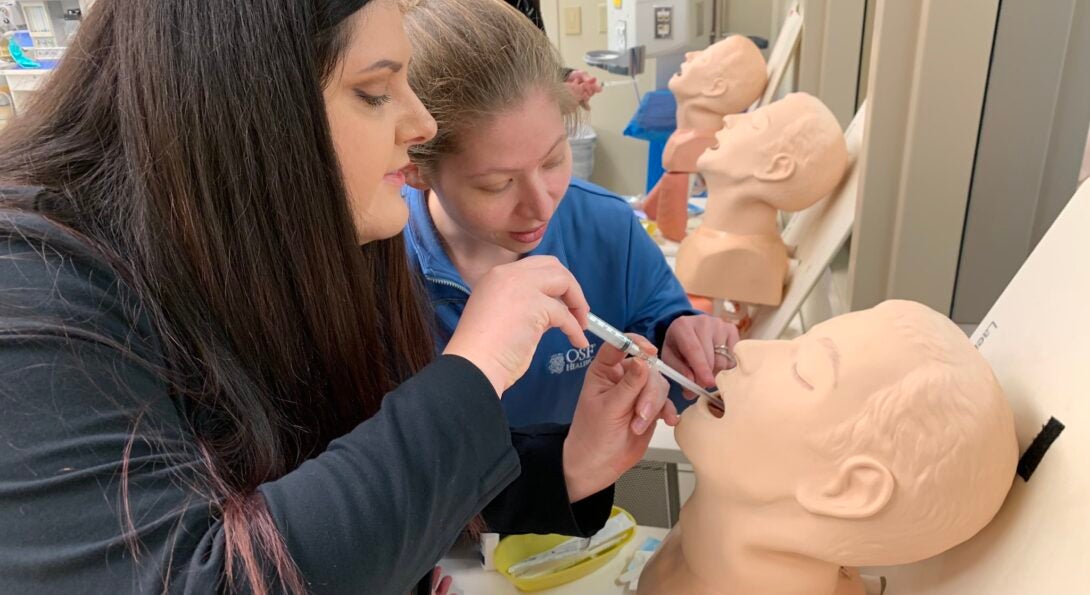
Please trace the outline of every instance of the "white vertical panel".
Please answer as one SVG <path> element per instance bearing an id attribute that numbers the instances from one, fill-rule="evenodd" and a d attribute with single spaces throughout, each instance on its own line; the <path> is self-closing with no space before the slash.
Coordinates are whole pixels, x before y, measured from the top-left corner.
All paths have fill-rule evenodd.
<path id="1" fill-rule="evenodd" d="M 864 144 L 859 208 L 853 233 L 851 260 L 851 309 L 864 309 L 892 297 L 918 300 L 941 312 L 950 312 L 998 8 L 999 0 L 918 1 L 879 0 L 875 17 L 874 41 L 867 96 L 871 111 Z"/>
<path id="2" fill-rule="evenodd" d="M 1056 0 L 1046 3 L 1029 0 L 1004 0 L 1001 6 L 996 43 L 962 249 L 953 314 L 958 322 L 979 323 L 1075 190 L 1090 114 L 1090 4 L 1087 0 Z"/>

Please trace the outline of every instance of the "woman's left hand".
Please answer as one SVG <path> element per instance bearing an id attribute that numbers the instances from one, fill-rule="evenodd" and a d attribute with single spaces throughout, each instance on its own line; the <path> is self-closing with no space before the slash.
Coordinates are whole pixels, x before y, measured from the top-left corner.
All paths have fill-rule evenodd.
<path id="1" fill-rule="evenodd" d="M 701 315 L 683 316 L 675 320 L 668 329 L 664 343 L 662 361 L 703 387 L 711 387 L 715 385 L 715 376 L 721 371 L 733 367 L 733 361 L 720 353 L 716 353 L 716 348 L 726 347 L 731 353 L 740 337 L 738 329 L 732 324 L 713 316 Z M 685 396 L 690 399 L 696 397 L 686 391 Z"/>
<path id="2" fill-rule="evenodd" d="M 564 443 L 563 458 L 564 474 L 571 503 L 579 501 L 609 486 L 643 457 L 652 436 L 657 419 L 662 418 L 670 425 L 675 425 L 678 419 L 676 408 L 668 399 L 668 382 L 658 373 L 649 369 L 644 361 L 634 358 L 626 358 L 625 354 L 607 344 L 603 344 L 587 372 L 569 433 Z M 655 347 L 642 336 L 628 334 L 646 353 L 656 353 Z"/>

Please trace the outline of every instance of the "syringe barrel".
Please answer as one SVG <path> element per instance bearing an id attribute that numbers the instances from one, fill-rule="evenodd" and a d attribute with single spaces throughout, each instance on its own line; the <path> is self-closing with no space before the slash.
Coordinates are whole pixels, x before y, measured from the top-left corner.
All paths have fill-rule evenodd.
<path id="1" fill-rule="evenodd" d="M 619 350 L 630 355 L 639 355 L 639 349 L 634 342 L 618 330 L 596 316 L 592 313 L 588 313 L 588 331 Z"/>

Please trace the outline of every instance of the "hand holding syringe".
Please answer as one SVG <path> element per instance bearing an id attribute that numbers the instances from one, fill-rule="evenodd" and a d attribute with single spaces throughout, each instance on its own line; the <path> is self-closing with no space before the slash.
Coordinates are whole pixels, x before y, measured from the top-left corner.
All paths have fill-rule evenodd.
<path id="1" fill-rule="evenodd" d="M 710 392 L 697 384 L 663 362 L 658 357 L 644 353 L 638 345 L 621 332 L 593 314 L 587 313 L 588 331 L 619 350 L 632 356 L 644 360 L 652 368 L 695 394 L 709 399 L 719 410 L 724 408 L 723 402 L 717 391 Z"/>

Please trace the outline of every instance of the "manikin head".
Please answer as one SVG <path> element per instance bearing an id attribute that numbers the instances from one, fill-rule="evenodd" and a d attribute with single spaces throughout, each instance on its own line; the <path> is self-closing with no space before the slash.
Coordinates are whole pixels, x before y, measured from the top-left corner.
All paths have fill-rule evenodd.
<path id="1" fill-rule="evenodd" d="M 688 52 L 679 72 L 672 77 L 668 85 L 678 102 L 679 109 L 692 105 L 722 115 L 742 112 L 760 98 L 767 84 L 767 65 L 759 49 L 748 37 L 734 34 L 700 51 Z"/>
<path id="2" fill-rule="evenodd" d="M 835 117 L 821 101 L 807 93 L 792 93 L 780 100 L 749 113 L 729 115 L 724 118 L 724 126 L 716 135 L 716 144 L 701 155 L 697 162 L 699 171 L 704 175 L 710 190 L 730 190 L 732 195 L 756 198 L 780 210 L 800 211 L 834 191 L 846 171 L 850 160 L 842 129 Z"/>
<path id="3" fill-rule="evenodd" d="M 762 530 L 740 537 L 748 546 L 793 554 L 845 566 L 866 566 L 908 563 L 940 553 L 971 537 L 993 518 L 1011 485 L 1018 457 L 1012 412 L 989 366 L 958 327 L 941 315 L 915 302 L 887 301 L 872 309 L 836 317 L 792 341 L 743 341 L 736 346 L 739 367 L 720 374 L 717 382 L 726 400 L 726 412 L 719 418 L 703 403 L 684 413 L 676 438 L 696 470 L 699 489 L 725 509 L 751 517 Z"/>

